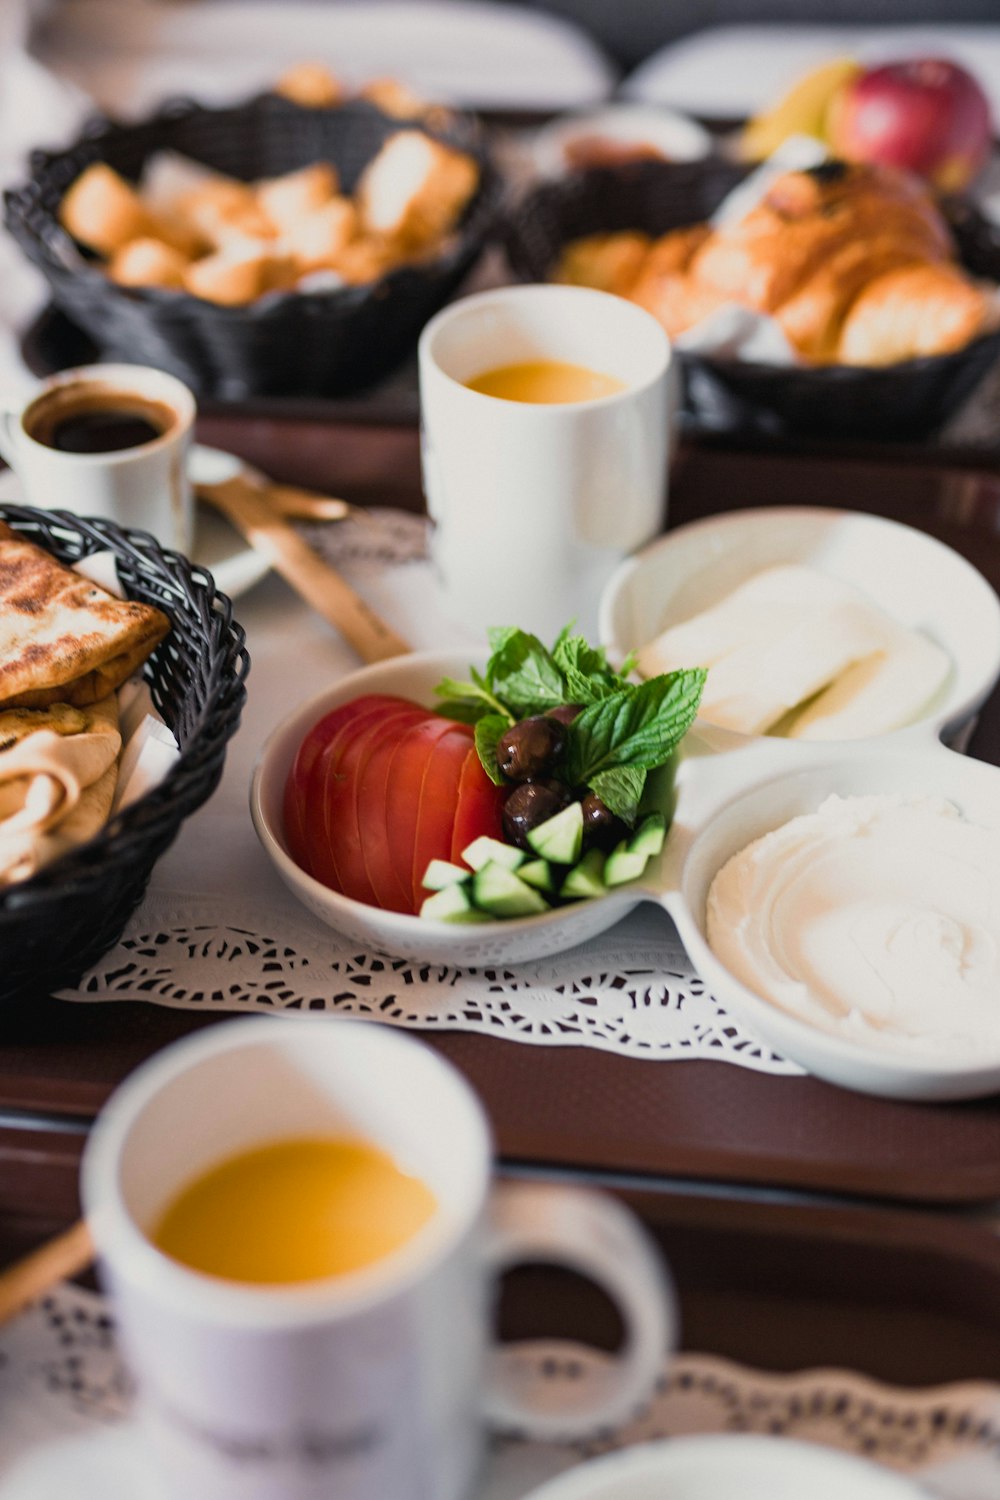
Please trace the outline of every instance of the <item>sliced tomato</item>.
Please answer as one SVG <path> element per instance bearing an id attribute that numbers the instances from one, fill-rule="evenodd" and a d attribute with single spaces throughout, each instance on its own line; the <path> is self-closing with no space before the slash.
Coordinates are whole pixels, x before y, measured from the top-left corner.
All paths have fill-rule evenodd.
<path id="1" fill-rule="evenodd" d="M 372 817 L 373 800 L 369 770 L 373 757 L 385 764 L 409 728 L 427 718 L 426 711 L 415 706 L 410 711 L 403 710 L 367 721 L 354 743 L 343 755 L 337 773 L 351 783 L 353 790 L 347 801 L 335 853 L 343 891 L 347 895 L 385 907 L 383 869 L 373 857 L 378 838 L 374 828 L 379 822 L 384 827 L 385 783 L 381 789 L 378 819 Z M 378 883 L 373 877 L 374 873 L 380 876 Z"/>
<path id="2" fill-rule="evenodd" d="M 411 721 L 400 719 L 394 722 L 391 733 L 384 733 L 375 739 L 358 782 L 355 802 L 356 818 L 366 872 L 375 894 L 377 904 L 387 910 L 411 912 L 412 904 L 409 883 L 404 887 L 397 874 L 393 846 L 387 819 L 388 805 L 394 765 L 410 730 L 423 723 L 438 725 L 442 734 L 448 725 L 444 721 L 423 711 L 416 711 Z"/>
<path id="3" fill-rule="evenodd" d="M 424 721 L 414 726 L 405 734 L 389 767 L 385 808 L 386 835 L 395 876 L 405 904 L 401 909 L 414 912 L 412 871 L 421 791 L 431 752 L 438 741 L 456 728 L 454 722 L 429 715 Z"/>
<path id="4" fill-rule="evenodd" d="M 321 754 L 313 770 L 312 795 L 319 815 L 314 828 L 313 872 L 323 883 L 346 894 L 360 893 L 355 898 L 374 903 L 375 897 L 364 873 L 363 860 L 354 861 L 353 854 L 345 845 L 354 817 L 356 778 L 362 768 L 367 749 L 369 732 L 373 728 L 386 733 L 397 719 L 410 717 L 415 706 L 404 699 L 390 703 L 370 704 L 342 727 Z"/>
<path id="5" fill-rule="evenodd" d="M 337 706 L 317 721 L 307 733 L 300 745 L 286 782 L 284 800 L 284 822 L 291 855 L 301 867 L 312 873 L 311 860 L 315 843 L 314 826 L 318 810 L 312 798 L 312 778 L 318 760 L 342 728 L 376 705 L 402 704 L 409 701 L 389 695 L 365 695 Z"/>
<path id="6" fill-rule="evenodd" d="M 446 859 L 450 857 L 459 783 L 470 746 L 472 731 L 467 725 L 453 724 L 448 733 L 436 743 L 429 758 L 421 789 L 411 870 L 414 912 L 418 911 L 426 894 L 422 882 L 429 862 L 435 858 Z"/>
<path id="7" fill-rule="evenodd" d="M 452 863 L 459 863 L 464 849 L 475 839 L 483 835 L 502 840 L 504 836 L 502 817 L 503 804 L 510 788 L 496 785 L 491 781 L 483 767 L 477 751 L 474 747 L 468 752 L 459 783 L 450 857 Z"/>

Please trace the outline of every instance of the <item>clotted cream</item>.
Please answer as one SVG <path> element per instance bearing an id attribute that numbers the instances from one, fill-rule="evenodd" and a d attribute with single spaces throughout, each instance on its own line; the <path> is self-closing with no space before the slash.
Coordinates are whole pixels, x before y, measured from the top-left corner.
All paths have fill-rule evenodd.
<path id="1" fill-rule="evenodd" d="M 773 1003 L 829 1032 L 883 1046 L 966 1056 L 1000 1044 L 1000 831 L 967 821 L 953 804 L 941 798 L 878 794 L 845 798 L 830 795 L 816 812 L 797 817 L 748 845 L 724 865 L 712 881 L 707 904 L 707 937 L 712 950 L 738 980 Z"/>

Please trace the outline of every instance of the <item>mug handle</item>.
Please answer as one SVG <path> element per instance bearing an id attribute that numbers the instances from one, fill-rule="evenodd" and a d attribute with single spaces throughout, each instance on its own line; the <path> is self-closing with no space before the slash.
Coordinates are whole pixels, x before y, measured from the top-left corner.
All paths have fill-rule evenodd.
<path id="1" fill-rule="evenodd" d="M 17 452 L 14 427 L 19 419 L 20 409 L 7 404 L 0 400 L 0 457 L 12 468 L 16 468 Z"/>
<path id="2" fill-rule="evenodd" d="M 502 1430 L 515 1430 L 542 1441 L 576 1438 L 627 1421 L 650 1398 L 667 1354 L 675 1347 L 678 1327 L 677 1301 L 671 1279 L 658 1249 L 635 1215 L 609 1195 L 568 1186 L 526 1182 L 501 1184 L 493 1193 L 486 1259 L 495 1277 L 519 1263 L 544 1262 L 561 1265 L 594 1281 L 616 1304 L 626 1329 L 624 1351 L 609 1365 L 597 1387 L 589 1381 L 571 1405 L 543 1411 L 532 1397 L 527 1367 L 515 1344 L 493 1346 L 488 1369 L 483 1410 L 488 1424 Z"/>

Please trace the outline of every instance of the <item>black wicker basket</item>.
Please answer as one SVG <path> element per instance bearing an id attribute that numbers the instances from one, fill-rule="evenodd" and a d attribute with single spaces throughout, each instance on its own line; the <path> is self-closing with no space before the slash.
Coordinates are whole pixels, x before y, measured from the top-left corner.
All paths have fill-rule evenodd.
<path id="1" fill-rule="evenodd" d="M 177 738 L 181 753 L 165 779 L 146 795 L 114 816 L 97 837 L 43 869 L 30 880 L 0 890 L 0 1002 L 46 994 L 74 982 L 114 944 L 143 894 L 155 862 L 175 838 L 183 819 L 207 800 L 219 782 L 227 743 L 239 725 L 249 664 L 242 628 L 233 621 L 230 600 L 216 591 L 211 575 L 141 532 L 125 532 L 109 522 L 14 505 L 0 507 L 0 515 L 15 531 L 70 565 L 94 551 L 109 549 L 115 554 L 120 581 L 128 596 L 159 607 L 171 618 L 172 630 L 150 657 L 145 670 L 155 704 Z"/>
<path id="2" fill-rule="evenodd" d="M 1000 331 L 983 336 L 959 352 L 875 368 L 836 365 L 803 370 L 681 351 L 686 412 L 700 427 L 816 437 L 922 441 L 938 429 L 970 394 L 1000 357 Z M 538 185 L 508 214 L 505 236 L 506 253 L 516 275 L 530 282 L 549 278 L 564 244 L 587 234 L 633 228 L 655 235 L 707 219 L 730 190 L 740 182 L 748 169 L 719 159 L 687 163 L 643 161 L 609 169 L 595 169 Z M 975 274 L 1000 283 L 1000 231 L 965 202 L 944 203 L 964 265 Z"/>
<path id="3" fill-rule="evenodd" d="M 426 132 L 477 157 L 481 183 L 455 234 L 435 259 L 399 267 L 375 283 L 320 291 L 272 293 L 245 307 L 219 306 L 174 289 L 121 287 L 110 281 L 98 263 L 87 259 L 58 222 L 58 206 L 69 185 L 95 160 L 107 162 L 126 178 L 137 180 L 148 157 L 167 148 L 241 180 L 278 175 L 322 159 L 335 163 L 344 191 L 352 190 L 364 166 L 402 123 L 360 100 L 329 110 L 304 109 L 276 95 L 263 95 L 234 107 L 210 109 L 186 100 L 172 101 L 144 123 L 120 124 L 101 117 L 91 122 L 75 144 L 60 153 L 34 152 L 29 182 L 4 194 L 6 227 L 49 283 L 55 302 L 94 339 L 105 356 L 156 366 L 182 378 L 199 396 L 235 400 L 257 395 L 302 394 L 333 396 L 355 392 L 385 376 L 411 351 L 425 322 L 448 298 L 475 263 L 491 230 L 500 195 L 500 180 L 473 125 L 459 117 L 449 129 Z"/>

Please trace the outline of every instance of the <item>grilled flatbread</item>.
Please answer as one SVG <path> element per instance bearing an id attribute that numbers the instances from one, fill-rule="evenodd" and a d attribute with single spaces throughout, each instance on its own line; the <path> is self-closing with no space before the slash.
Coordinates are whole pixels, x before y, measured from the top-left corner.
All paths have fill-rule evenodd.
<path id="1" fill-rule="evenodd" d="M 57 703 L 81 708 L 106 697 L 136 670 L 171 628 L 167 616 L 154 607 L 135 601 L 115 598 L 0 522 L 0 708 L 43 707 Z"/>

